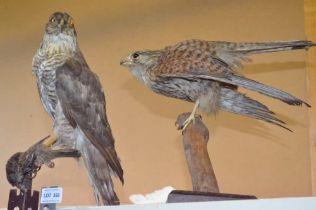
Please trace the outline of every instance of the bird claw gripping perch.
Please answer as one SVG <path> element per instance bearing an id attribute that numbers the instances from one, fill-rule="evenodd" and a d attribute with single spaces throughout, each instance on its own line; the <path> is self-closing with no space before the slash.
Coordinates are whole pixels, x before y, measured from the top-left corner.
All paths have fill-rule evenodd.
<path id="1" fill-rule="evenodd" d="M 194 124 L 195 124 L 195 114 L 192 112 L 189 116 L 184 122 L 181 129 L 183 132 L 191 122 Z"/>
<path id="2" fill-rule="evenodd" d="M 196 115 L 196 112 L 199 105 L 199 100 L 197 100 L 193 109 L 189 116 L 182 122 L 180 123 L 177 119 L 176 126 L 178 130 L 182 130 L 182 132 L 184 132 L 188 125 L 192 122 L 194 125 L 195 121 L 195 117 L 199 116 L 200 115 Z"/>
<path id="3" fill-rule="evenodd" d="M 80 153 L 76 150 L 69 148 L 62 149 L 58 150 L 54 150 L 50 147 L 54 144 L 57 138 L 48 136 L 46 137 L 30 147 L 29 149 L 24 152 L 18 152 L 11 156 L 6 165 L 6 173 L 8 182 L 13 186 L 18 188 L 23 191 L 31 190 L 32 181 L 36 176 L 38 172 L 43 164 L 47 165 L 50 169 L 54 167 L 53 159 L 61 157 L 80 157 Z"/>
<path id="4" fill-rule="evenodd" d="M 192 119 L 187 125 L 186 123 L 192 114 L 193 117 L 192 113 L 186 112 L 188 113 L 183 113 L 179 115 L 175 123 L 175 124 L 177 128 L 177 130 L 182 130 L 182 134 L 184 134 L 184 133 L 188 127 L 191 123 L 192 122 L 194 123 L 192 124 L 198 123 L 202 118 L 201 116 L 196 114 L 195 116 L 194 114 L 194 119 Z"/>

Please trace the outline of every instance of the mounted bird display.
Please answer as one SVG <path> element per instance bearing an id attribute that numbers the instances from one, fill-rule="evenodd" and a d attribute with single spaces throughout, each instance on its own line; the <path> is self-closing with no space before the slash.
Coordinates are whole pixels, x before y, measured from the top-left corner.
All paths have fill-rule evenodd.
<path id="1" fill-rule="evenodd" d="M 161 50 L 136 51 L 131 53 L 120 62 L 121 65 L 128 67 L 133 75 L 153 91 L 159 94 L 195 103 L 194 109 L 182 127 L 183 130 L 194 120 L 195 112 L 199 108 L 209 114 L 215 114 L 220 110 L 237 114 L 257 119 L 277 125 L 288 130 L 284 122 L 277 118 L 273 112 L 268 107 L 238 91 L 238 87 L 242 87 L 282 101 L 290 105 L 305 105 L 310 108 L 310 105 L 302 100 L 285 92 L 242 76 L 238 71 L 243 67 L 243 63 L 251 61 L 248 56 L 254 54 L 303 49 L 307 49 L 316 45 L 315 43 L 308 41 L 286 41 L 247 43 L 239 43 L 219 41 L 187 40 L 165 48 Z"/>
<path id="2" fill-rule="evenodd" d="M 54 132 L 58 141 L 53 145 L 53 149 L 61 147 L 73 148 L 79 151 L 86 167 L 95 196 L 98 204 L 114 205 L 119 204 L 119 200 L 115 192 L 111 176 L 113 175 L 118 176 L 123 184 L 123 170 L 121 166 L 120 160 L 115 149 L 115 143 L 110 126 L 106 116 L 106 102 L 103 90 L 100 82 L 96 74 L 91 71 L 79 47 L 73 18 L 66 13 L 56 12 L 50 16 L 46 25 L 42 42 L 33 59 L 33 73 L 36 77 L 39 94 L 44 107 L 54 122 Z"/>

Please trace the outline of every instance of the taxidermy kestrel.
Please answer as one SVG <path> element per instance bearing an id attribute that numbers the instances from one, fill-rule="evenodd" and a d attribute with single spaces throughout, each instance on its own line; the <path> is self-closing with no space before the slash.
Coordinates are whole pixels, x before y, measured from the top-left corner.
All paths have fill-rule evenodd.
<path id="1" fill-rule="evenodd" d="M 56 148 L 61 147 L 74 148 L 80 152 L 86 167 L 91 183 L 93 187 L 96 199 L 98 205 L 105 204 L 111 205 L 120 204 L 113 187 L 111 176 L 116 174 L 123 184 L 123 171 L 117 154 L 115 149 L 114 140 L 106 115 L 106 103 L 101 84 L 96 74 L 91 71 L 82 53 L 79 48 L 76 31 L 74 25 L 73 18 L 66 13 L 56 12 L 50 16 L 45 28 L 44 36 L 42 42 L 33 59 L 33 73 L 37 80 L 39 95 L 45 109 L 54 121 L 54 132 L 57 138 L 57 142 L 52 146 Z"/>
<path id="2" fill-rule="evenodd" d="M 136 77 L 152 90 L 157 93 L 170 97 L 176 98 L 195 103 L 194 109 L 184 125 L 183 130 L 190 122 L 194 121 L 194 116 L 197 108 L 201 109 L 207 113 L 214 114 L 220 110 L 230 112 L 265 121 L 282 127 L 289 130 L 284 126 L 284 122 L 275 117 L 273 112 L 265 105 L 237 91 L 237 87 L 242 87 L 280 100 L 291 105 L 299 105 L 304 104 L 309 107 L 311 106 L 303 101 L 285 92 L 258 82 L 247 78 L 238 73 L 237 70 L 242 68 L 242 63 L 250 61 L 248 55 L 260 53 L 265 53 L 290 50 L 305 49 L 316 45 L 315 43 L 308 41 L 285 41 L 254 43 L 238 43 L 219 41 L 187 40 L 165 48 L 161 50 L 149 51 L 137 51 L 130 54 L 125 58 L 121 60 L 120 64 L 129 68 L 132 74 Z"/>

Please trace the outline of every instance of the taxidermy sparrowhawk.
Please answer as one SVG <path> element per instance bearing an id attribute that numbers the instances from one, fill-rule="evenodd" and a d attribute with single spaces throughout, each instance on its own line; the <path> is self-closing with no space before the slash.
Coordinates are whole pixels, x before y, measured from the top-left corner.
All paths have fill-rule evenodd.
<path id="1" fill-rule="evenodd" d="M 80 151 L 93 187 L 97 203 L 110 205 L 119 204 L 119 201 L 116 195 L 111 177 L 113 175 L 118 176 L 123 184 L 123 171 L 117 154 L 115 149 L 115 145 L 110 126 L 106 117 L 105 97 L 102 88 L 101 84 L 96 74 L 91 71 L 82 54 L 79 48 L 73 20 L 67 13 L 56 12 L 50 16 L 45 28 L 45 32 L 42 42 L 33 59 L 33 73 L 36 77 L 39 94 L 45 109 L 54 121 L 54 133 L 56 134 L 57 142 L 53 147 L 70 147 Z"/>
<path id="2" fill-rule="evenodd" d="M 280 100 L 291 105 L 299 105 L 304 104 L 309 107 L 311 106 L 303 101 L 285 92 L 247 78 L 238 73 L 237 70 L 242 68 L 242 63 L 250 61 L 248 55 L 262 53 L 300 49 L 308 49 L 316 44 L 309 41 L 285 41 L 254 43 L 239 43 L 216 41 L 188 40 L 180 42 L 172 46 L 169 46 L 161 50 L 149 51 L 137 51 L 130 54 L 121 61 L 121 65 L 127 66 L 133 75 L 135 76 L 153 91 L 159 94 L 196 103 L 190 116 L 185 123 L 183 129 L 193 120 L 197 107 L 210 114 L 213 114 L 220 110 L 226 111 L 261 120 L 277 125 L 289 130 L 284 126 L 284 122 L 275 117 L 273 112 L 265 105 L 237 91 L 237 87 L 242 87 Z"/>

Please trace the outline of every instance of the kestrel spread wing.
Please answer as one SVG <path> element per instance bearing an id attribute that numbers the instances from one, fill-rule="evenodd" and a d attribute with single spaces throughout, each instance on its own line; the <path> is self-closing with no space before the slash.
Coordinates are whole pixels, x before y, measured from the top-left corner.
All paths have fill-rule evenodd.
<path id="1" fill-rule="evenodd" d="M 247 55 L 254 52 L 257 53 L 271 52 L 292 49 L 296 47 L 300 49 L 305 41 L 297 41 L 293 47 L 293 42 L 264 43 L 265 44 L 255 43 L 248 43 L 240 44 L 225 42 L 211 42 L 196 40 L 182 42 L 172 47 L 167 47 L 163 52 L 161 56 L 158 60 L 157 65 L 151 70 L 151 74 L 158 77 L 173 78 L 173 77 L 187 79 L 206 79 L 243 87 L 280 100 L 291 105 L 299 105 L 304 104 L 310 107 L 310 105 L 303 101 L 285 92 L 247 78 L 237 73 L 236 70 L 241 67 L 243 61 L 249 61 Z"/>

